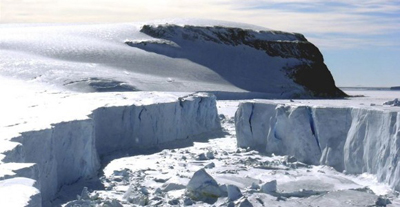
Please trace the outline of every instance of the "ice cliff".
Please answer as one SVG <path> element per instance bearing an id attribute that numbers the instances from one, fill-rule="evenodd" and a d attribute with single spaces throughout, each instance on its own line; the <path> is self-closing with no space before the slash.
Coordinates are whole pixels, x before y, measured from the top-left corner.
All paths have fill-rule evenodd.
<path id="1" fill-rule="evenodd" d="M 400 190 L 400 110 L 392 107 L 392 109 L 367 107 L 323 106 L 317 106 L 294 103 L 279 103 L 271 101 L 267 102 L 247 102 L 240 105 L 235 117 L 238 147 L 248 147 L 268 153 L 272 153 L 280 155 L 291 155 L 304 162 L 311 164 L 329 165 L 340 171 L 352 174 L 368 173 L 376 175 L 379 181 L 389 183 L 395 190 Z"/>
<path id="2" fill-rule="evenodd" d="M 185 139 L 206 132 L 219 129 L 220 125 L 217 116 L 216 101 L 214 96 L 203 93 L 190 94 L 186 93 L 139 93 L 109 94 L 83 94 L 63 95 L 53 104 L 47 99 L 47 106 L 32 107 L 29 116 L 34 116 L 34 111 L 41 107 L 48 112 L 27 122 L 0 127 L 2 134 L 0 172 L 0 193 L 9 189 L 16 189 L 22 192 L 13 194 L 16 198 L 3 198 L 6 194 L 0 194 L 0 204 L 22 206 L 42 206 L 50 206 L 54 196 L 63 185 L 71 184 L 79 180 L 97 176 L 102 156 L 115 152 L 128 149 L 143 149 L 155 147 L 162 143 Z M 41 127 L 19 127 L 27 123 L 31 124 L 40 123 Z M 51 116 L 53 120 L 46 119 L 46 116 Z M 75 103 L 75 105 L 68 105 L 68 103 Z"/>

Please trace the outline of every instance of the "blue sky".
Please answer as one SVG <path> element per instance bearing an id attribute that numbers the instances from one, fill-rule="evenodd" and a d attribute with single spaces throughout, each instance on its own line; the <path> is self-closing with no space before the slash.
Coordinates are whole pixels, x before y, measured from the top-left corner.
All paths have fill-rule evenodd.
<path id="1" fill-rule="evenodd" d="M 29 22 L 121 22 L 138 21 L 165 18 L 204 18 L 249 23 L 272 29 L 303 33 L 308 39 L 319 47 L 324 56 L 325 61 L 339 86 L 387 86 L 400 85 L 400 0 L 260 0 L 203 0 L 199 1 L 187 0 L 149 0 L 145 1 L 133 0 L 121 0 L 117 1 L 105 0 L 2 0 L 0 4 L 0 23 Z"/>

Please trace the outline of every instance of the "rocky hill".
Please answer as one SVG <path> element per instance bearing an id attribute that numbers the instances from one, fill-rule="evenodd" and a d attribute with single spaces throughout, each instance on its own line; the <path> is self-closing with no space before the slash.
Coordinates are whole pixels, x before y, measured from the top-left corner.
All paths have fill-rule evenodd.
<path id="1" fill-rule="evenodd" d="M 301 34 L 275 31 L 250 25 L 213 21 L 186 21 L 174 20 L 154 22 L 113 24 L 65 25 L 13 25 L 1 26 L 0 35 L 0 75 L 47 84 L 61 88 L 82 92 L 133 91 L 172 91 L 183 92 L 204 91 L 213 92 L 220 99 L 257 98 L 301 98 L 324 97 L 342 97 L 346 95 L 335 86 L 334 79 L 324 63 L 322 53 Z"/>
<path id="2" fill-rule="evenodd" d="M 255 51 L 265 52 L 265 56 L 287 60 L 281 68 L 277 67 L 273 62 L 258 66 L 259 70 L 249 69 L 244 73 L 238 74 L 247 67 L 243 63 L 241 68 L 231 64 L 230 69 L 234 68 L 236 71 L 229 70 L 218 64 L 214 64 L 214 67 L 210 66 L 223 77 L 229 77 L 236 73 L 239 76 L 246 75 L 248 79 L 259 80 L 258 84 L 262 85 L 270 79 L 281 78 L 279 77 L 271 77 L 269 72 L 269 68 L 273 68 L 279 70 L 288 78 L 293 80 L 293 82 L 304 87 L 305 92 L 310 91 L 312 96 L 323 97 L 339 97 L 346 96 L 342 91 L 335 86 L 334 80 L 330 72 L 324 62 L 323 57 L 318 48 L 307 40 L 302 34 L 277 31 L 253 31 L 255 30 L 217 26 L 192 26 L 188 25 L 182 26 L 167 24 L 163 25 L 144 25 L 140 31 L 152 37 L 161 39 L 157 41 L 152 40 L 148 41 L 126 41 L 128 45 L 176 58 L 186 58 L 202 64 L 207 65 L 208 60 L 200 59 L 205 56 L 218 62 L 218 58 L 227 54 L 220 53 L 216 55 L 212 51 L 214 47 L 227 48 L 241 48 L 249 50 L 251 54 Z M 209 52 L 198 54 L 189 54 L 199 52 L 199 44 L 204 44 L 211 42 Z M 253 88 L 249 88 L 249 91 L 264 92 L 272 89 L 260 90 L 256 89 L 264 87 L 258 86 Z M 251 63 L 255 58 L 249 57 L 249 60 L 240 60 L 241 63 L 246 62 Z M 264 80 L 257 78 L 260 76 L 270 76 Z M 238 59 L 242 59 L 234 54 L 231 58 Z M 240 77 L 231 77 L 232 80 Z M 179 48 L 180 52 L 173 48 Z M 213 55 L 207 56 L 210 52 Z M 302 96 L 305 94 L 298 94 Z"/>

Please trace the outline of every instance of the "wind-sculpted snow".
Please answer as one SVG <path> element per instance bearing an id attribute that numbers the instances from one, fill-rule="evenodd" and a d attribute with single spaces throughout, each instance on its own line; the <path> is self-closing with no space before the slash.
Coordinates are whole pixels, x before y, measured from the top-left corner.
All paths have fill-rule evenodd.
<path id="1" fill-rule="evenodd" d="M 63 185 L 73 184 L 79 180 L 95 177 L 100 169 L 100 161 L 103 156 L 118 152 L 156 147 L 160 144 L 178 140 L 187 139 L 193 136 L 221 128 L 217 116 L 215 97 L 204 93 L 191 94 L 185 93 L 148 93 L 138 92 L 134 93 L 114 94 L 74 94 L 50 95 L 53 99 L 48 99 L 47 104 L 39 105 L 30 109 L 30 116 L 34 117 L 35 110 L 47 110 L 43 115 L 32 119 L 28 117 L 21 117 L 24 122 L 0 127 L 4 141 L 11 144 L 1 146 L 0 181 L 0 192 L 11 186 L 18 187 L 16 182 L 12 180 L 21 177 L 33 179 L 35 184 L 25 184 L 26 191 L 21 192 L 18 199 L 23 201 L 31 196 L 29 206 L 41 206 L 41 200 L 44 206 L 51 206 L 51 201 Z M 4 193 L 0 198 L 0 204 L 3 199 Z M 40 126 L 35 126 L 36 122 L 40 123 Z M 54 118 L 47 119 L 46 115 Z M 80 110 L 77 104 L 81 105 Z M 55 100 L 55 105 L 51 102 Z M 34 190 L 36 188 L 41 191 Z"/>
<path id="2" fill-rule="evenodd" d="M 272 102 L 247 102 L 240 105 L 235 117 L 238 147 L 249 147 L 269 153 L 294 156 L 301 161 L 311 164 L 329 165 L 340 171 L 352 174 L 370 173 L 376 175 L 378 180 L 389 184 L 396 190 L 400 190 L 400 144 L 400 110 L 387 108 L 323 106 L 317 106 L 295 103 L 280 103 Z"/>
<path id="3" fill-rule="evenodd" d="M 144 25 L 140 31 L 152 37 L 159 38 L 158 42 L 153 40 L 147 41 L 140 40 L 126 41 L 126 44 L 148 51 L 176 58 L 185 58 L 210 68 L 229 81 L 240 87 L 250 91 L 261 92 L 270 92 L 272 88 L 277 88 L 279 84 L 271 85 L 267 83 L 276 79 L 283 83 L 288 79 L 292 81 L 286 84 L 293 85 L 296 83 L 312 92 L 313 96 L 325 96 L 336 97 L 345 95 L 340 89 L 336 88 L 333 78 L 328 69 L 324 63 L 323 57 L 318 48 L 307 40 L 303 35 L 296 33 L 290 33 L 270 30 L 266 31 L 253 31 L 255 30 L 218 26 L 194 26 L 188 25 L 182 26 L 167 24 L 163 25 Z M 235 79 L 229 75 L 231 73 L 237 74 L 236 78 L 244 76 L 253 81 L 255 86 L 246 85 Z M 240 60 L 230 61 L 231 64 L 221 56 L 227 56 L 230 58 Z M 280 58 L 284 62 L 267 61 L 265 60 L 276 59 Z M 267 53 L 258 58 L 259 52 Z M 245 73 L 239 74 L 243 69 L 247 69 Z M 302 91 L 299 95 L 305 96 L 305 91 Z M 247 56 L 243 51 L 254 57 L 252 58 Z M 222 62 L 214 58 L 221 58 Z M 215 59 L 214 63 L 209 61 Z M 208 48 L 208 51 L 201 51 Z M 269 88 L 263 87 L 268 85 Z M 294 93 L 290 96 L 295 96 Z"/>
<path id="4" fill-rule="evenodd" d="M 203 21 L 164 20 L 160 21 L 114 24 L 59 25 L 55 24 L 22 25 L 14 24 L 0 26 L 0 75 L 56 86 L 62 89 L 83 92 L 134 91 L 207 91 L 215 93 L 219 99 L 237 98 L 282 98 L 328 96 L 345 96 L 342 92 L 335 87 L 333 78 L 324 63 L 318 48 L 309 42 L 300 34 L 275 31 L 248 25 L 215 21 Z"/>

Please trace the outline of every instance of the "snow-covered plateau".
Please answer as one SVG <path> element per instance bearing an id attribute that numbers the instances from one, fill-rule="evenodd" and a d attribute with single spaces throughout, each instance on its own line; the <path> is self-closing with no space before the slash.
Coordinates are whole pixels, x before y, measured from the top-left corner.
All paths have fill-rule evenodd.
<path id="1" fill-rule="evenodd" d="M 277 31 L 250 25 L 217 21 L 193 20 L 162 20 L 148 22 L 104 24 L 9 24 L 0 25 L 0 75 L 41 83 L 48 83 L 64 89 L 83 92 L 104 91 L 178 91 L 182 92 L 201 91 L 211 91 L 220 99 L 257 97 L 282 98 L 324 96 L 333 97 L 346 96 L 343 92 L 336 87 L 332 76 L 325 64 L 321 52 L 301 34 Z"/>

